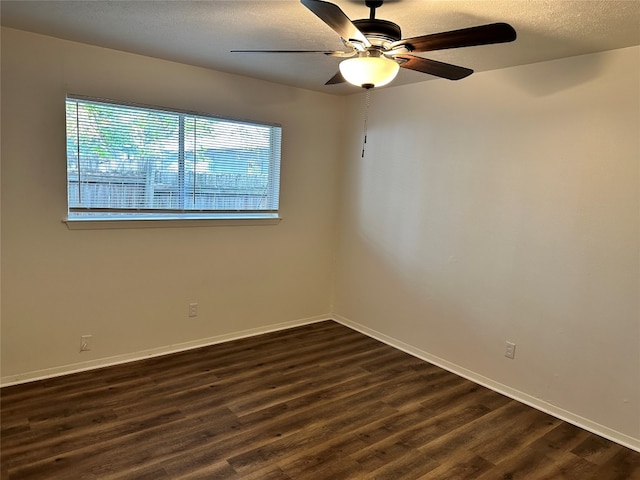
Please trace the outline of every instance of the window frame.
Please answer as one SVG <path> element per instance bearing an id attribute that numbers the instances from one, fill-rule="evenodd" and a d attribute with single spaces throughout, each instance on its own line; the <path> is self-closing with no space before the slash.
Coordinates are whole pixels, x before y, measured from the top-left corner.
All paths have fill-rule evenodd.
<path id="1" fill-rule="evenodd" d="M 63 221 L 69 229 L 91 229 L 207 226 L 246 225 L 273 225 L 280 223 L 280 179 L 282 152 L 282 125 L 273 123 L 225 117 L 208 113 L 87 96 L 71 94 L 66 94 L 65 99 L 65 130 L 66 192 L 67 214 Z M 111 207 L 73 207 L 70 201 L 69 136 L 67 106 L 69 101 L 84 102 L 106 105 L 112 107 L 119 107 L 157 111 L 161 114 L 174 114 L 182 118 L 189 117 L 222 121 L 253 126 L 275 128 L 270 133 L 277 132 L 277 138 L 269 140 L 268 182 L 266 189 L 271 191 L 268 198 L 275 202 L 275 208 L 254 210 L 235 210 L 183 208 L 133 208 L 119 209 Z M 179 129 L 179 136 L 184 136 L 184 124 L 181 119 Z M 178 160 L 180 170 L 184 168 L 185 159 L 181 157 Z M 185 193 L 179 183 L 179 196 Z M 111 213 L 111 216 L 100 215 L 101 212 Z M 79 212 L 91 212 L 83 217 Z M 78 178 L 78 191 L 82 187 Z M 197 195 L 194 189 L 193 198 Z"/>

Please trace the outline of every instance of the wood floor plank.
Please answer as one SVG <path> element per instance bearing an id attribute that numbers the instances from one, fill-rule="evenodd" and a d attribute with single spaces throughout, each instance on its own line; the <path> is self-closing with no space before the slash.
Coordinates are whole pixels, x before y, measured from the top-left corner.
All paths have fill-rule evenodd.
<path id="1" fill-rule="evenodd" d="M 603 480 L 640 480 L 640 455 L 630 449 L 622 448 L 619 452 L 597 468 L 593 476 L 594 479 Z"/>
<path id="2" fill-rule="evenodd" d="M 0 478 L 4 480 L 64 479 L 139 480 L 149 479 L 344 480 L 394 479 L 473 480 L 533 479 L 538 480 L 640 480 L 640 454 L 533 409 L 331 321 L 327 321 L 126 364 L 0 389 Z"/>
<path id="3" fill-rule="evenodd" d="M 495 465 L 487 460 L 471 451 L 461 450 L 447 458 L 436 468 L 430 471 L 420 478 L 437 478 L 461 480 L 475 480 L 481 475 L 487 472 L 495 471 Z"/>

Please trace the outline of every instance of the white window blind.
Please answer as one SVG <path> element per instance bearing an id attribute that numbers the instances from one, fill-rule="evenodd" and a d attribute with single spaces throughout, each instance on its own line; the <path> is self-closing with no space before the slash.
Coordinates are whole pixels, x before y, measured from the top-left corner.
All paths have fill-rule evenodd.
<path id="1" fill-rule="evenodd" d="M 220 118 L 199 114 L 117 103 L 68 95 L 66 102 L 68 213 L 70 219 L 214 218 L 260 218 L 277 216 L 279 199 L 279 180 L 281 141 L 281 127 Z"/>

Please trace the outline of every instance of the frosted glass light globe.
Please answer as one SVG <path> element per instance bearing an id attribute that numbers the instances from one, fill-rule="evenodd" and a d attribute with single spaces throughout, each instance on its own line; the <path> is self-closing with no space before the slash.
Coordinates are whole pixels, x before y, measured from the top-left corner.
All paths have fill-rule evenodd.
<path id="1" fill-rule="evenodd" d="M 340 71 L 345 80 L 354 85 L 365 88 L 380 87 L 388 84 L 395 78 L 399 70 L 398 63 L 383 56 L 363 56 L 352 58 L 342 61 L 339 66 Z"/>

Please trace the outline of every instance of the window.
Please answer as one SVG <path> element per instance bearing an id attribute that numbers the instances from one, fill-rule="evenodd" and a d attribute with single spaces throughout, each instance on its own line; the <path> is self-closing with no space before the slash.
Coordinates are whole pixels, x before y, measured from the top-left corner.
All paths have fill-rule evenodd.
<path id="1" fill-rule="evenodd" d="M 278 218 L 281 127 L 220 118 L 199 114 L 132 105 L 68 95 L 66 102 L 68 220 L 226 219 Z"/>

